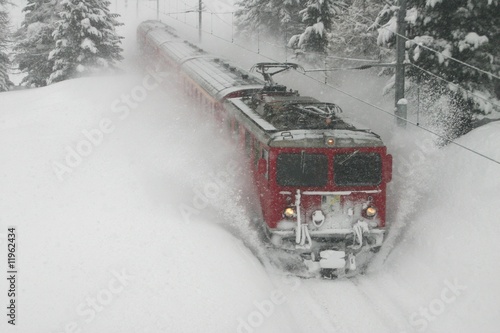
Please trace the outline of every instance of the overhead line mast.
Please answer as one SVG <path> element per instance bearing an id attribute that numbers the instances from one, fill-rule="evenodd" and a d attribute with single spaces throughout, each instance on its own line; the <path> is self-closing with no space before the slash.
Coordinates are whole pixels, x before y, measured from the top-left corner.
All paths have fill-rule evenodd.
<path id="1" fill-rule="evenodd" d="M 395 83 L 395 102 L 396 110 L 395 114 L 397 117 L 397 124 L 402 127 L 406 127 L 407 111 L 407 105 L 404 99 L 405 95 L 404 93 L 405 87 L 405 63 L 404 65 L 405 58 L 406 26 L 406 20 L 405 22 L 406 14 L 407 0 L 399 0 L 399 10 L 397 20 L 396 50 L 396 60 Z"/>
<path id="2" fill-rule="evenodd" d="M 203 42 L 202 41 L 202 0 L 199 0 L 199 15 L 198 19 L 199 31 L 199 43 Z"/>

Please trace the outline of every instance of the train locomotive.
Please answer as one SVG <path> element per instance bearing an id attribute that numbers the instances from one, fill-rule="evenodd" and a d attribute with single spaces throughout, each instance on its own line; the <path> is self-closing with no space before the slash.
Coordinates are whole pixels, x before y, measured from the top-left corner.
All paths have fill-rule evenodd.
<path id="1" fill-rule="evenodd" d="M 330 274 L 336 277 L 354 275 L 361 271 L 370 255 L 381 248 L 386 228 L 386 187 L 392 176 L 392 158 L 379 136 L 367 129 L 358 128 L 346 121 L 339 106 L 305 96 L 274 82 L 273 76 L 283 71 L 300 67 L 292 63 L 258 63 L 252 68 L 264 78 L 237 67 L 224 59 L 210 54 L 197 46 L 179 37 L 173 28 L 159 21 L 147 21 L 140 24 L 137 30 L 137 41 L 144 59 L 176 73 L 183 90 L 220 124 L 237 143 L 246 157 L 248 170 L 252 175 L 260 199 L 261 225 L 269 246 L 298 257 L 303 269 L 312 274 Z"/>

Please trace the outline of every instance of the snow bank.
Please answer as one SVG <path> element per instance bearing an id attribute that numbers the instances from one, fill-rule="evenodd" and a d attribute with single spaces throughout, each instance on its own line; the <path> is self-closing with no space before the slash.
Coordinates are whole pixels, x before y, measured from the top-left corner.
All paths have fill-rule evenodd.
<path id="1" fill-rule="evenodd" d="M 270 332 L 290 328 L 280 304 L 282 296 L 270 280 L 260 264 L 242 242 L 224 229 L 223 212 L 214 202 L 186 221 L 179 208 L 181 204 L 190 205 L 197 189 L 193 186 L 198 176 L 225 164 L 232 151 L 214 137 L 213 128 L 197 121 L 190 104 L 160 89 L 148 91 L 145 98 L 140 97 L 143 75 L 72 80 L 38 89 L 0 94 L 0 153 L 2 157 L 0 185 L 0 231 L 3 237 L 9 224 L 18 228 L 19 275 L 18 320 L 15 329 L 2 320 L 0 324 L 2 332 L 108 332 L 233 332 L 255 327 Z M 56 162 L 72 169 L 58 178 Z M 137 106 L 129 106 L 127 117 L 125 97 Z M 2 279 L 0 290 L 7 291 L 6 279 Z M 5 238 L 0 238 L 2 252 L 5 256 Z M 80 153 L 80 162 L 75 156 L 71 151 Z M 106 118 L 106 131 L 101 125 Z"/>
<path id="2" fill-rule="evenodd" d="M 399 188 L 400 202 L 405 203 L 405 195 L 414 200 L 413 204 L 407 202 L 400 207 L 413 208 L 406 216 L 398 214 L 401 219 L 406 221 L 388 260 L 378 275 L 371 276 L 370 283 L 390 286 L 386 291 L 389 298 L 398 299 L 399 307 L 398 311 L 402 320 L 398 325 L 400 331 L 415 332 L 493 332 L 497 331 L 496 319 L 500 314 L 500 286 L 496 280 L 500 270 L 496 263 L 500 261 L 500 226 L 496 209 L 500 200 L 500 165 L 453 145 L 440 150 L 434 150 L 421 144 L 410 155 L 414 156 L 411 166 L 416 169 L 406 175 L 406 185 L 412 188 Z M 460 144 L 500 161 L 500 123 L 496 122 L 477 129 L 458 140 Z M 396 226 L 403 221 L 395 221 Z"/>

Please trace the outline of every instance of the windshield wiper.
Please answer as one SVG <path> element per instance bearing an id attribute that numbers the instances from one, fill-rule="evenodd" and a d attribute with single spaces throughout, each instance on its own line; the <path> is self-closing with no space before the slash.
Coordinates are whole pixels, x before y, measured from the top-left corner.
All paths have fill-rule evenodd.
<path id="1" fill-rule="evenodd" d="M 343 161 L 339 162 L 340 165 L 342 165 L 347 161 L 357 154 L 359 151 L 360 150 L 355 150 L 355 151 L 346 157 Z"/>

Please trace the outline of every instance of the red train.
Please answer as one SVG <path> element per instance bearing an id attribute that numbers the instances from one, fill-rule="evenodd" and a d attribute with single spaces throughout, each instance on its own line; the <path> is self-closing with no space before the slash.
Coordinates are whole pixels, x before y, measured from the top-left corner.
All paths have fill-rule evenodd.
<path id="1" fill-rule="evenodd" d="M 271 244 L 277 248 L 293 253 L 309 272 L 331 273 L 336 276 L 351 275 L 359 272 L 371 252 L 377 252 L 383 241 L 386 223 L 386 184 L 391 181 L 392 159 L 379 136 L 366 129 L 359 129 L 342 120 L 340 106 L 300 95 L 273 81 L 273 74 L 298 66 L 294 64 L 259 63 L 255 67 L 256 71 L 264 76 L 264 80 L 221 59 L 178 37 L 172 28 L 158 21 L 146 21 L 139 25 L 137 32 L 138 43 L 144 58 L 176 71 L 185 92 L 215 118 L 243 148 L 259 194 L 263 219 L 262 226 Z"/>

